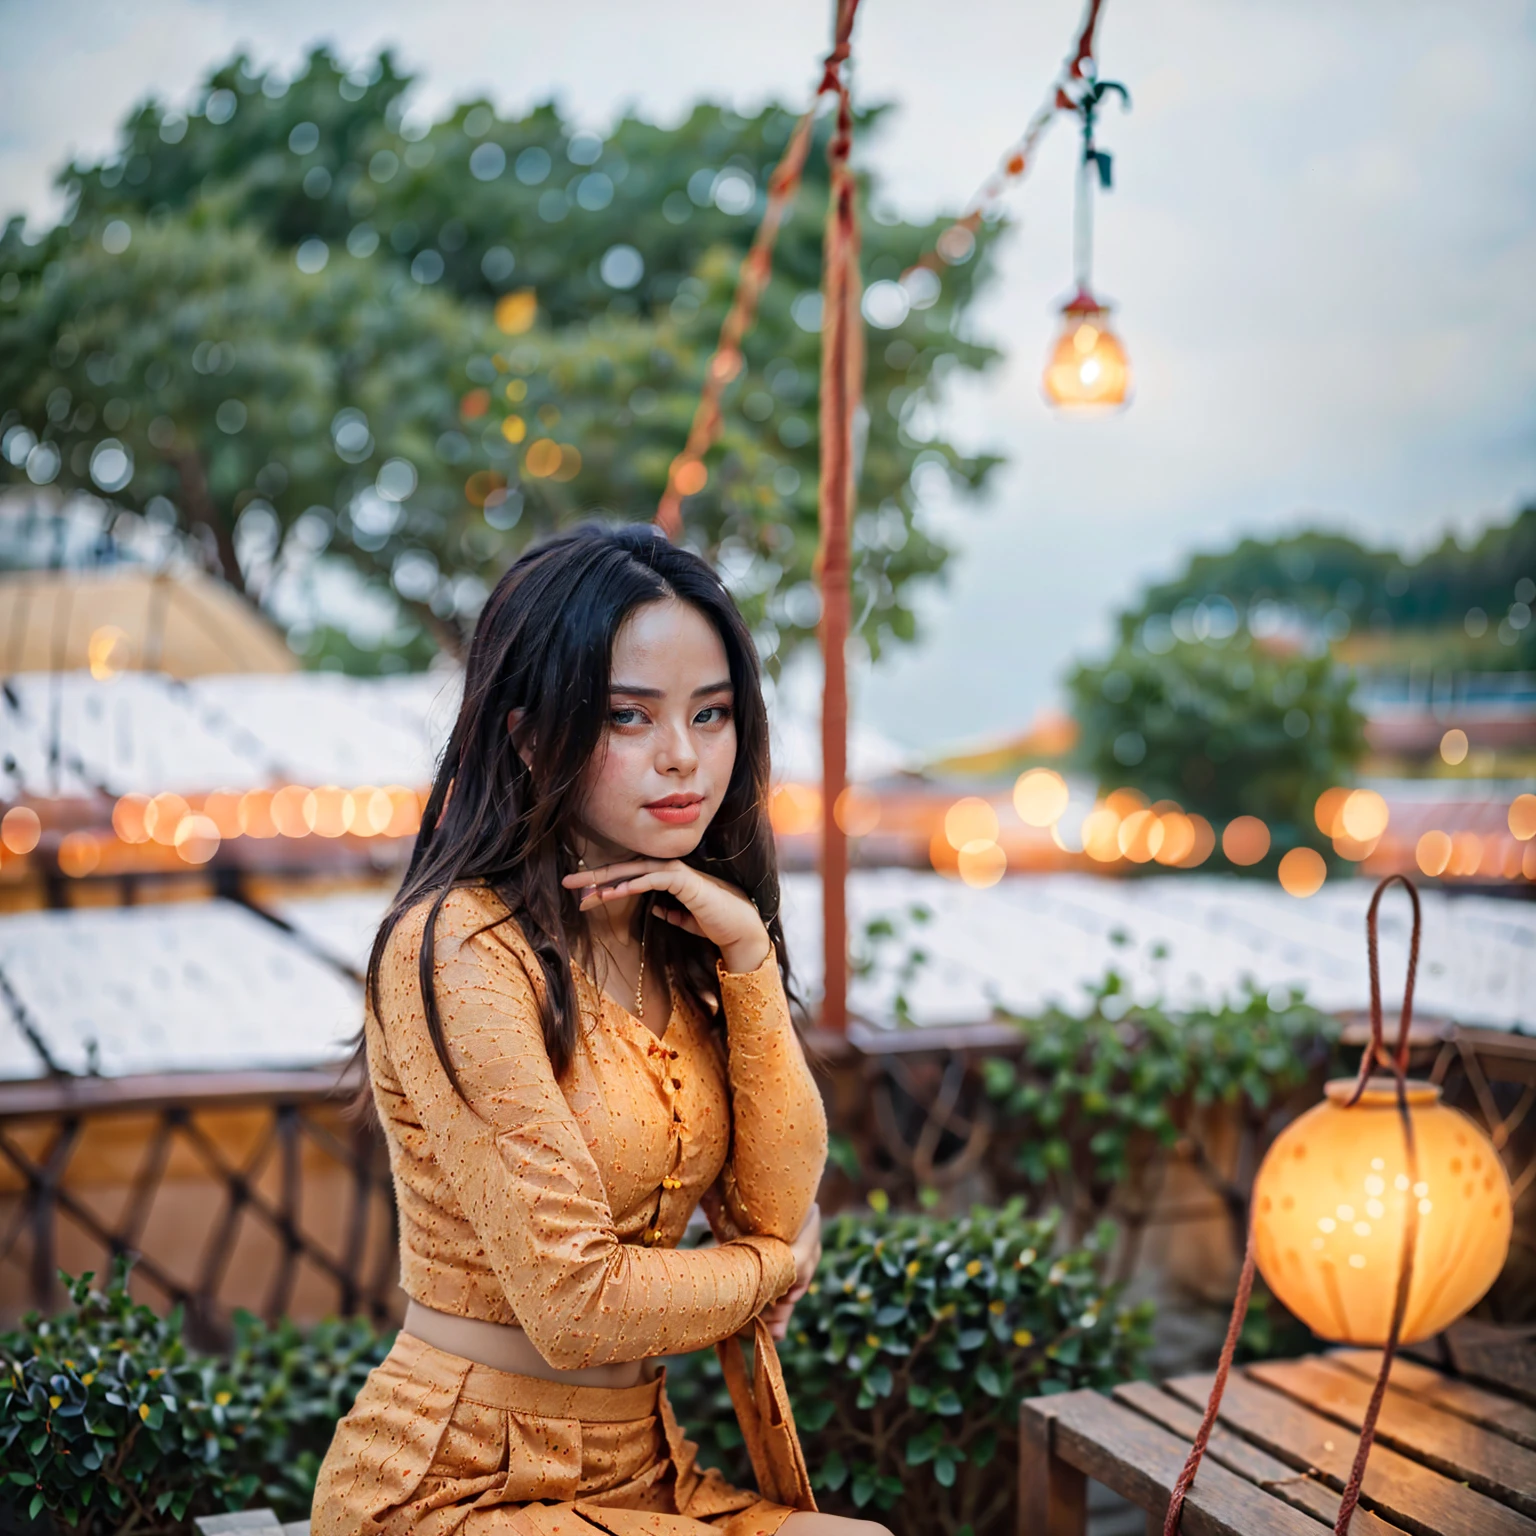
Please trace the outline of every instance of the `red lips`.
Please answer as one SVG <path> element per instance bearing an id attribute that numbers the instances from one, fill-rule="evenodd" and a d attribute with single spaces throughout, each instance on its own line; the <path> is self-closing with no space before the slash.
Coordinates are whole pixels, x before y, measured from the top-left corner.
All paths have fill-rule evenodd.
<path id="1" fill-rule="evenodd" d="M 696 794 L 676 794 L 647 804 L 644 808 L 658 820 L 669 825 L 689 825 L 700 817 L 703 796 Z"/>

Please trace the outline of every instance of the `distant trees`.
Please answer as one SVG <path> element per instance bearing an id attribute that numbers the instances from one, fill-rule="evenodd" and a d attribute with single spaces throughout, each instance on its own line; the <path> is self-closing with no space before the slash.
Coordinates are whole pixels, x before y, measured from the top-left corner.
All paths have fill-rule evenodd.
<path id="1" fill-rule="evenodd" d="M 773 106 L 750 118 L 705 105 L 674 129 L 626 116 L 605 140 L 565 122 L 552 105 L 506 121 L 485 102 L 463 102 L 435 123 L 410 116 L 407 78 L 387 55 L 352 73 L 319 49 L 293 81 L 253 70 L 242 56 L 210 73 L 189 116 L 150 100 L 131 115 L 107 161 L 66 167 L 67 217 L 32 245 L 14 220 L 0 240 L 0 476 L 96 490 L 135 511 L 160 500 L 235 582 L 261 595 L 277 571 L 342 560 L 411 616 L 405 626 L 453 645 L 501 567 L 530 538 L 586 512 L 649 518 L 685 433 L 709 352 L 793 117 Z M 813 634 L 820 239 L 826 168 L 814 151 L 800 203 L 787 225 L 705 489 L 684 504 L 688 539 L 719 563 L 755 626 L 764 656 L 778 658 Z M 978 490 L 996 460 L 965 456 L 934 434 L 932 408 L 954 371 L 985 367 L 995 354 L 967 336 L 964 314 L 987 270 L 987 233 L 970 263 L 898 282 L 938 229 L 899 222 L 869 185 L 863 263 L 871 328 L 854 582 L 858 630 L 872 650 L 912 637 L 915 589 L 941 572 L 948 552 L 915 514 L 929 481 Z"/>

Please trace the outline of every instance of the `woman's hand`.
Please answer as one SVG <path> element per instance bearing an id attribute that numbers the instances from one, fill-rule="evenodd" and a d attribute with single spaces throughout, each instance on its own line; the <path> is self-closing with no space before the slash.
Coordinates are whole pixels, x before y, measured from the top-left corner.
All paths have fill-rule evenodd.
<path id="1" fill-rule="evenodd" d="M 810 1211 L 792 1246 L 796 1262 L 795 1283 L 782 1299 L 765 1310 L 763 1316 L 773 1338 L 780 1340 L 785 1339 L 795 1303 L 805 1294 L 813 1280 L 821 1257 L 821 1219 L 818 1205 L 812 1204 Z"/>
<path id="2" fill-rule="evenodd" d="M 682 905 L 683 911 L 663 907 L 658 914 L 675 925 L 716 945 L 727 972 L 746 973 L 756 970 L 767 957 L 772 946 L 765 926 L 755 907 L 739 889 L 678 860 L 637 859 L 595 869 L 579 871 L 563 878 L 564 887 L 582 890 L 581 911 L 592 910 L 606 902 L 654 891 L 666 892 Z"/>

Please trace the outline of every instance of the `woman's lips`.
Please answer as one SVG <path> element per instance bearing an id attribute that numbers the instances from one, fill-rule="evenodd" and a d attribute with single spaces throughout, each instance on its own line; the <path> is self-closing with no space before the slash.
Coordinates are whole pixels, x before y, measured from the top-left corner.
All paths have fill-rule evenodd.
<path id="1" fill-rule="evenodd" d="M 644 808 L 657 819 L 668 825 L 688 825 L 698 820 L 702 807 L 702 797 L 673 797 L 666 800 L 650 803 Z"/>

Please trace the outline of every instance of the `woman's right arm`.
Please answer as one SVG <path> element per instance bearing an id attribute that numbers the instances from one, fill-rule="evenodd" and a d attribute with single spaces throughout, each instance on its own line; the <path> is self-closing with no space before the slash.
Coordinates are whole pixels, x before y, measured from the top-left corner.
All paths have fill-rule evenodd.
<path id="1" fill-rule="evenodd" d="M 465 1095 L 456 1094 L 433 1049 L 420 999 L 418 960 L 425 907 L 404 917 L 387 947 L 380 975 L 378 1023 L 401 1087 L 416 1110 L 438 1163 L 481 1242 L 521 1325 L 542 1356 L 555 1368 L 570 1369 L 692 1350 L 729 1336 L 791 1287 L 795 1266 L 789 1245 L 773 1237 L 750 1237 L 694 1252 L 621 1244 L 595 1162 L 554 1076 L 544 1044 L 536 997 L 524 965 L 496 929 L 475 933 L 485 916 L 471 897 L 455 894 L 445 904 L 437 926 L 436 985 L 445 1036 Z"/>

